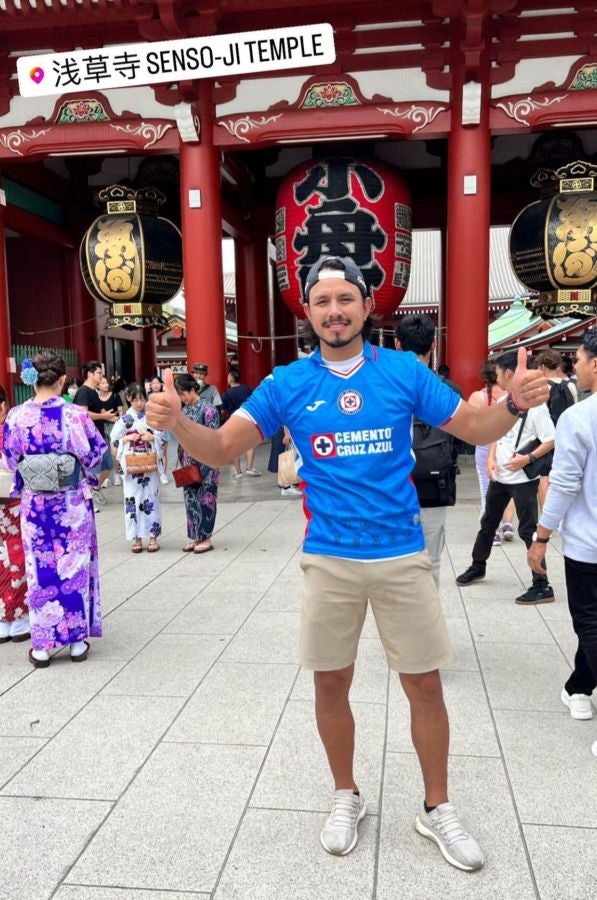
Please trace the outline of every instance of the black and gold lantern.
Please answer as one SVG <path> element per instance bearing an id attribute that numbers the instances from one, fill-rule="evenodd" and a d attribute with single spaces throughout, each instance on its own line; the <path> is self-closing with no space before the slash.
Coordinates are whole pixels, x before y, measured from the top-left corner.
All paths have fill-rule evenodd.
<path id="1" fill-rule="evenodd" d="M 80 249 L 80 265 L 87 289 L 96 298 L 111 305 L 107 327 L 122 327 L 130 329 L 142 327 L 168 327 L 162 306 L 178 292 L 182 283 L 182 239 L 178 228 L 170 221 L 157 215 L 159 208 L 166 200 L 164 194 L 154 188 L 135 189 L 121 185 L 112 185 L 97 192 L 96 200 L 106 203 L 106 213 L 95 220 L 84 235 Z"/>
<path id="2" fill-rule="evenodd" d="M 595 188 L 597 166 L 580 159 L 557 169 L 540 169 L 532 176 L 531 185 L 541 189 L 542 199 L 524 208 L 514 222 L 510 234 L 510 255 L 515 274 L 531 291 L 540 292 L 540 297 L 534 307 L 535 312 L 545 318 L 569 316 L 581 319 L 597 315 L 597 192 Z"/>

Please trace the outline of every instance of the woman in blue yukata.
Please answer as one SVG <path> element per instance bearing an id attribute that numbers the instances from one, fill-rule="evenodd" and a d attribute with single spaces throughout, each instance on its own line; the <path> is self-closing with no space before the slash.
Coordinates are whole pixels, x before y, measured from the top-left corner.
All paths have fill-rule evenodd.
<path id="1" fill-rule="evenodd" d="M 132 541 L 131 549 L 133 553 L 140 553 L 143 549 L 143 538 L 148 537 L 147 552 L 155 552 L 159 550 L 158 538 L 161 533 L 160 484 L 160 473 L 162 469 L 162 434 L 149 428 L 145 418 L 146 392 L 141 384 L 133 383 L 127 387 L 126 396 L 131 408 L 112 426 L 111 441 L 116 450 L 116 456 L 123 473 L 125 527 L 126 539 Z M 156 470 L 133 474 L 128 471 L 127 456 L 140 449 L 146 452 L 154 451 L 156 458 Z"/>
<path id="2" fill-rule="evenodd" d="M 188 542 L 182 548 L 184 552 L 192 552 L 200 554 L 213 550 L 211 537 L 215 524 L 217 509 L 217 497 L 219 478 L 219 471 L 192 459 L 180 445 L 177 452 L 179 465 L 184 466 L 194 463 L 198 465 L 202 478 L 201 483 L 185 486 L 183 490 L 187 521 Z M 193 421 L 214 429 L 219 427 L 219 414 L 215 407 L 200 398 L 197 392 L 198 386 L 192 375 L 182 374 L 176 377 L 175 385 L 182 402 L 182 412 Z"/>
<path id="3" fill-rule="evenodd" d="M 34 398 L 10 410 L 3 427 L 3 453 L 9 469 L 15 470 L 14 494 L 21 493 L 21 521 L 32 644 L 28 659 L 37 668 L 46 668 L 50 663 L 50 651 L 69 645 L 72 662 L 82 662 L 87 658 L 89 647 L 88 637 L 100 637 L 102 633 L 99 586 L 97 536 L 90 485 L 97 486 L 96 470 L 107 446 L 85 410 L 64 401 L 61 396 L 66 378 L 66 368 L 63 358 L 44 350 L 32 359 L 22 361 L 22 380 L 36 389 Z"/>

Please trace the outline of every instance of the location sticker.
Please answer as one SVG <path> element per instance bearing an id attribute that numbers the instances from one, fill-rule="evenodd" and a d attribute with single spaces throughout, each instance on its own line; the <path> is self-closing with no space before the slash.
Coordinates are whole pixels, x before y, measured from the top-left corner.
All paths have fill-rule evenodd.
<path id="1" fill-rule="evenodd" d="M 44 70 L 38 66 L 31 69 L 29 74 L 32 81 L 36 84 L 40 84 L 44 77 Z"/>

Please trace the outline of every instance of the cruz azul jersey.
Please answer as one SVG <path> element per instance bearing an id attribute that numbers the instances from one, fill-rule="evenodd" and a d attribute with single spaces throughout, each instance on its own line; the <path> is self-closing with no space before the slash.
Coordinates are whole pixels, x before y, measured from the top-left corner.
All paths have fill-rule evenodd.
<path id="1" fill-rule="evenodd" d="M 275 368 L 240 409 L 252 419 L 267 439 L 283 424 L 287 426 L 298 452 L 297 471 L 303 482 L 304 509 L 308 520 L 304 543 L 304 552 L 358 560 L 378 560 L 408 555 L 425 549 L 416 490 L 409 476 L 415 462 L 412 452 L 412 416 L 434 426 L 444 424 L 454 415 L 461 398 L 410 352 L 399 352 L 365 344 L 364 357 L 350 374 L 341 376 L 325 368 L 319 351 L 287 366 Z"/>

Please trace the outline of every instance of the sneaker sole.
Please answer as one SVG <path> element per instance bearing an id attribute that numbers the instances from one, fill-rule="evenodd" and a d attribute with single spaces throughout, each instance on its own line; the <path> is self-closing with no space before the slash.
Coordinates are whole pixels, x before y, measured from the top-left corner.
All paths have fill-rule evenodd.
<path id="1" fill-rule="evenodd" d="M 485 859 L 477 866 L 468 866 L 460 862 L 450 855 L 448 850 L 439 839 L 435 833 L 426 827 L 417 814 L 415 821 L 415 828 L 419 834 L 433 841 L 438 847 L 445 860 L 453 866 L 461 870 L 470 872 L 479 870 L 484 864 Z"/>
<path id="2" fill-rule="evenodd" d="M 561 696 L 560 694 L 561 701 L 565 707 L 569 710 L 571 717 L 576 720 L 588 720 L 592 719 L 593 715 L 592 710 L 588 710 L 587 713 L 575 714 L 572 709 L 569 703 L 564 696 L 564 692 L 562 692 Z"/>
<path id="3" fill-rule="evenodd" d="M 551 596 L 553 597 L 533 600 L 522 600 L 516 599 L 514 604 L 526 606 L 546 604 L 555 602 L 555 596 Z"/>
<path id="4" fill-rule="evenodd" d="M 358 826 L 362 819 L 365 817 L 367 809 L 367 804 L 364 802 L 357 819 L 355 826 L 355 835 L 353 840 L 349 847 L 343 851 L 339 852 L 329 849 L 323 841 L 322 832 L 320 835 L 320 841 L 324 849 L 331 855 L 336 855 L 343 856 L 349 854 L 355 847 L 359 839 L 358 830 Z"/>
<path id="5" fill-rule="evenodd" d="M 486 575 L 476 577 L 469 581 L 461 582 L 456 578 L 456 583 L 458 586 L 465 587 L 469 586 L 479 581 L 485 580 Z"/>

